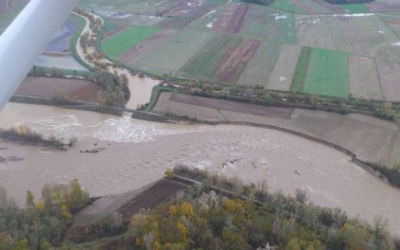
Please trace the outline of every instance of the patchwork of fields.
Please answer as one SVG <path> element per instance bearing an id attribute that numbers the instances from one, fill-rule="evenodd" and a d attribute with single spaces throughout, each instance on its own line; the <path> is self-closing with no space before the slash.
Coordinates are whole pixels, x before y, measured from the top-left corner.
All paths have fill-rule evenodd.
<path id="1" fill-rule="evenodd" d="M 285 91 L 295 91 L 320 95 L 345 97 L 350 94 L 355 97 L 391 101 L 400 101 L 400 88 L 397 82 L 400 65 L 400 4 L 390 0 L 379 0 L 366 4 L 330 4 L 323 0 L 276 0 L 269 6 L 253 5 L 237 1 L 217 0 L 116 0 L 111 3 L 105 0 L 82 0 L 79 6 L 105 17 L 106 29 L 101 44 L 103 52 L 123 65 L 130 68 L 161 76 L 167 75 L 204 81 L 251 86 L 263 86 L 270 89 Z M 0 32 L 10 23 L 20 9 L 26 4 L 28 0 L 2 0 L 0 4 Z M 67 50 L 65 34 L 60 34 L 58 41 L 54 40 L 48 48 L 55 51 Z M 66 33 L 72 31 L 67 24 Z"/>
<path id="2" fill-rule="evenodd" d="M 227 84 L 235 84 L 247 86 L 261 86 L 275 90 L 300 92 L 325 96 L 348 97 L 351 93 L 352 97 L 390 101 L 400 101 L 400 86 L 397 82 L 400 65 L 400 19 L 396 3 L 385 0 L 377 0 L 368 4 L 330 4 L 323 0 L 276 0 L 269 6 L 254 5 L 235 1 L 213 0 L 147 0 L 117 0 L 111 4 L 107 1 L 82 0 L 80 6 L 101 15 L 106 19 L 107 27 L 102 43 L 102 49 L 107 55 L 126 67 L 163 77 L 168 76 Z M 394 7 L 389 11 L 385 11 L 389 6 Z"/>

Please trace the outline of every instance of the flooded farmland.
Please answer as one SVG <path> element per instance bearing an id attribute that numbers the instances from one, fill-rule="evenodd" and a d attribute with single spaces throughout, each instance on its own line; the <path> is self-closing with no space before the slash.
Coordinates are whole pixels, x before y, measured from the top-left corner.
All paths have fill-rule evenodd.
<path id="1" fill-rule="evenodd" d="M 82 111 L 68 110 L 51 107 L 9 103 L 0 114 L 0 126 L 5 129 L 22 122 L 44 134 L 67 138 L 74 137 L 80 138 L 78 144 L 67 152 L 47 150 L 39 147 L 25 146 L 12 143 L 0 142 L 0 156 L 5 157 L 14 156 L 23 157 L 25 160 L 0 164 L 0 185 L 6 187 L 10 194 L 20 205 L 24 205 L 26 190 L 32 190 L 38 197 L 41 187 L 46 183 L 65 183 L 75 178 L 79 179 L 84 188 L 93 196 L 119 193 L 139 188 L 162 177 L 165 169 L 181 164 L 205 169 L 232 177 L 237 176 L 245 182 L 257 182 L 266 178 L 270 191 L 282 190 L 285 194 L 293 194 L 298 187 L 305 190 L 313 202 L 323 206 L 343 208 L 349 214 L 373 222 L 377 215 L 389 220 L 389 228 L 394 235 L 400 236 L 400 215 L 393 207 L 400 206 L 400 191 L 380 181 L 352 162 L 348 156 L 334 149 L 303 138 L 274 130 L 250 127 L 225 125 L 221 126 L 162 124 Z M 102 148 L 97 154 L 83 153 L 84 150 Z"/>

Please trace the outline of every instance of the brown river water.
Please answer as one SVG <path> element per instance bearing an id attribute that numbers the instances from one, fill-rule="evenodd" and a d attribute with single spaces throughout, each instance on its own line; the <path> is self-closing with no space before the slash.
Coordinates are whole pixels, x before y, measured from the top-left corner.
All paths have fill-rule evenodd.
<path id="1" fill-rule="evenodd" d="M 66 138 L 75 137 L 79 138 L 78 144 L 66 152 L 46 150 L 40 147 L 24 146 L 12 143 L 0 142 L 0 156 L 4 157 L 13 156 L 23 157 L 24 160 L 0 164 L 0 183 L 20 205 L 24 204 L 26 191 L 30 190 L 39 196 L 41 187 L 46 183 L 65 183 L 76 177 L 85 189 L 93 196 L 119 193 L 139 188 L 162 177 L 165 169 L 181 164 L 202 168 L 232 177 L 237 176 L 245 182 L 257 182 L 263 179 L 267 180 L 270 191 L 282 190 L 286 194 L 294 195 L 295 189 L 300 188 L 306 191 L 313 202 L 322 206 L 343 208 L 351 216 L 359 215 L 363 219 L 373 223 L 375 217 L 380 216 L 388 220 L 388 226 L 393 235 L 400 236 L 400 213 L 396 208 L 400 207 L 400 191 L 379 180 L 352 162 L 350 157 L 332 148 L 297 136 L 269 129 L 240 126 L 224 125 L 219 126 L 162 124 L 83 111 L 60 109 L 54 107 L 9 103 L 0 114 L 0 127 L 7 128 L 23 123 L 44 134 Z M 105 149 L 95 154 L 79 152 L 88 149 L 100 148 Z"/>

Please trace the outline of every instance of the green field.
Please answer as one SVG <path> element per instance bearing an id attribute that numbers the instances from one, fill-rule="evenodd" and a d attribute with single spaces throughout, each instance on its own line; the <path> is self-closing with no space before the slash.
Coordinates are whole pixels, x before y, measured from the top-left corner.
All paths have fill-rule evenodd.
<path id="1" fill-rule="evenodd" d="M 360 18 L 354 19 L 366 40 L 372 49 L 371 52 L 373 57 L 376 58 L 398 62 L 400 62 L 400 49 L 396 46 L 390 45 L 399 41 L 399 38 L 389 26 L 378 16 L 370 16 L 367 18 Z"/>
<path id="2" fill-rule="evenodd" d="M 242 73 L 238 81 L 239 85 L 254 86 L 266 86 L 274 68 L 277 60 L 281 51 L 282 44 L 270 42 L 271 43 L 263 42 L 257 50 L 255 54 L 252 59 L 251 59 Z"/>
<path id="3" fill-rule="evenodd" d="M 269 7 L 272 8 L 285 11 L 292 13 L 305 15 L 310 14 L 321 14 L 334 13 L 333 11 L 315 1 L 311 0 L 303 0 L 299 1 L 303 7 L 304 9 L 300 8 L 300 6 L 289 0 L 275 0 L 271 5 L 270 3 Z M 340 9 L 340 7 L 337 8 Z"/>
<path id="4" fill-rule="evenodd" d="M 303 47 L 299 58 L 297 64 L 296 68 L 295 73 L 291 87 L 291 91 L 296 92 L 302 92 L 304 87 L 308 68 L 312 50 L 310 47 Z"/>
<path id="5" fill-rule="evenodd" d="M 351 13 L 369 13 L 370 11 L 366 6 L 365 4 L 339 4 L 337 5 L 344 9 L 350 12 Z"/>
<path id="6" fill-rule="evenodd" d="M 308 66 L 307 75 L 303 89 L 303 92 L 308 93 L 330 96 L 348 97 L 349 93 L 349 82 L 348 59 L 348 54 L 319 49 L 312 49 L 310 59 Z"/>
<path id="7" fill-rule="evenodd" d="M 216 75 L 215 74 L 218 69 L 217 65 L 221 58 L 224 52 L 235 49 L 237 47 L 243 42 L 244 38 L 236 36 L 225 34 L 218 33 L 183 67 L 180 71 L 187 77 L 192 77 L 197 79 L 206 80 L 215 80 Z"/>
<path id="8" fill-rule="evenodd" d="M 173 75 L 177 74 L 180 68 L 184 66 L 188 61 L 200 51 L 205 44 L 206 44 L 214 37 L 215 33 L 209 32 L 197 32 L 189 30 L 185 30 L 177 35 L 176 39 L 172 39 L 166 44 L 155 51 L 146 58 L 133 66 L 140 70 L 150 71 L 151 72 L 157 74 L 171 73 Z"/>
<path id="9" fill-rule="evenodd" d="M 102 44 L 103 51 L 109 56 L 114 59 L 126 52 L 136 45 L 143 41 L 149 37 L 157 33 L 161 29 L 157 27 L 131 26 L 103 41 Z"/>
<path id="10" fill-rule="evenodd" d="M 248 37 L 252 37 L 268 41 L 273 41 L 294 44 L 297 42 L 296 34 L 295 15 L 265 7 L 252 5 L 250 10 L 248 14 L 247 19 L 245 23 L 245 27 L 242 34 Z"/>
<path id="11" fill-rule="evenodd" d="M 270 4 L 269 7 L 274 9 L 281 10 L 293 13 L 300 14 L 308 14 L 307 11 L 304 10 L 299 7 L 288 0 L 277 0 Z"/>

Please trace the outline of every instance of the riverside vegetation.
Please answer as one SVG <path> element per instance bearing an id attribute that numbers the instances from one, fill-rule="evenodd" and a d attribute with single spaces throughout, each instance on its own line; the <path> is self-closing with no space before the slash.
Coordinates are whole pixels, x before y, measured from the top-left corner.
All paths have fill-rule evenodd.
<path id="1" fill-rule="evenodd" d="M 102 71 L 98 70 L 94 72 L 85 71 L 67 70 L 60 69 L 56 68 L 49 68 L 34 66 L 29 75 L 32 76 L 40 76 L 62 78 L 67 77 L 71 78 L 82 79 L 93 82 L 101 86 L 104 90 L 98 93 L 98 97 L 97 97 L 99 106 L 104 109 L 108 107 L 117 107 L 122 108 L 129 99 L 130 97 L 130 92 L 128 86 L 128 77 L 124 74 L 118 75 L 117 73 L 113 74 L 107 71 Z M 53 97 L 53 103 L 56 105 L 69 105 L 75 103 L 68 100 L 63 96 L 59 96 Z"/>
<path id="2" fill-rule="evenodd" d="M 58 149 L 64 149 L 68 147 L 71 147 L 77 143 L 77 138 L 70 138 L 68 142 L 66 143 L 59 139 L 54 136 L 50 136 L 49 138 L 44 138 L 43 135 L 31 130 L 29 127 L 23 124 L 17 125 L 17 127 L 5 130 L 0 130 L 0 138 L 4 140 L 9 140 L 14 142 L 18 142 L 30 144 L 43 146 L 50 147 Z"/>
<path id="3" fill-rule="evenodd" d="M 85 238 L 81 235 L 78 242 L 63 242 L 61 249 L 241 249 L 283 249 L 287 250 L 316 249 L 396 249 L 396 243 L 385 228 L 385 222 L 378 217 L 373 225 L 368 224 L 357 218 L 349 218 L 344 211 L 338 209 L 324 208 L 309 202 L 306 193 L 300 189 L 296 191 L 295 197 L 286 196 L 279 192 L 269 194 L 267 184 L 264 180 L 256 184 L 245 185 L 237 179 L 229 179 L 211 174 L 203 170 L 189 168 L 182 166 L 166 171 L 166 178 L 188 185 L 183 192 L 178 192 L 176 197 L 151 209 L 144 208 L 126 223 L 122 223 L 119 214 L 112 213 L 104 215 L 88 228 L 96 227 L 95 233 Z M 74 181 L 68 186 L 45 187 L 42 200 L 35 203 L 32 196 L 28 191 L 27 208 L 19 210 L 9 201 L 0 203 L 0 211 L 7 211 L 0 214 L 0 221 L 8 221 L 0 226 L 0 246 L 11 246 L 15 249 L 24 249 L 19 246 L 38 246 L 38 239 L 41 239 L 41 246 L 35 249 L 49 249 L 50 245 L 56 246 L 60 244 L 65 227 L 53 227 L 59 223 L 64 226 L 70 223 L 72 214 L 88 203 L 88 196 L 80 187 L 78 181 Z M 25 230 L 31 226 L 29 219 L 26 226 L 9 222 L 14 218 L 29 213 L 39 216 L 32 226 L 35 230 Z M 51 228 L 43 227 L 38 234 L 40 222 Z M 20 232 L 15 236 L 11 236 L 8 232 Z"/>
<path id="4" fill-rule="evenodd" d="M 51 249 L 55 246 L 59 246 L 62 242 L 65 231 L 72 222 L 74 213 L 86 206 L 89 200 L 89 195 L 81 187 L 77 180 L 73 180 L 69 184 L 63 185 L 47 185 L 43 188 L 41 198 L 37 201 L 31 192 L 27 192 L 26 203 L 26 207 L 22 209 L 17 207 L 14 201 L 7 196 L 6 190 L 0 188 L 0 249 L 24 250 L 27 249 L 39 249 L 44 250 Z"/>

